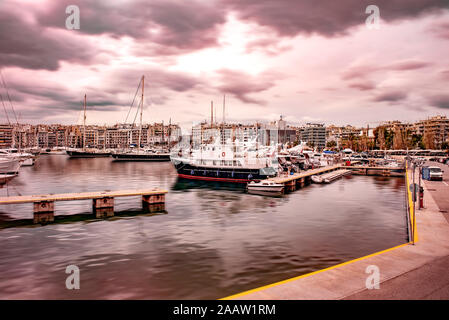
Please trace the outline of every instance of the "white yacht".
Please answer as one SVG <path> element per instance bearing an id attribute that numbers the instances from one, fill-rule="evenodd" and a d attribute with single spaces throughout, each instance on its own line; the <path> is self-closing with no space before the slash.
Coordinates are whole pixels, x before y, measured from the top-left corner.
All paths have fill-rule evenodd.
<path id="1" fill-rule="evenodd" d="M 271 148 L 260 148 L 256 147 L 255 139 L 248 143 L 241 143 L 237 140 L 231 143 L 229 138 L 226 144 L 221 144 L 215 136 L 215 143 L 200 145 L 198 149 L 194 149 L 180 150 L 171 154 L 170 158 L 177 171 L 180 178 L 189 179 L 238 183 L 245 183 L 255 180 L 262 180 L 277 175 L 278 163 L 275 153 Z"/>

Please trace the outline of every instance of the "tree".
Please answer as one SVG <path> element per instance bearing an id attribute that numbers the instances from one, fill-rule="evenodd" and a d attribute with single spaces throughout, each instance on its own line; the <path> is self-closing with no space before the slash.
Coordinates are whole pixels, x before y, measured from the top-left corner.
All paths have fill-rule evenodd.
<path id="1" fill-rule="evenodd" d="M 333 141 L 329 141 L 326 143 L 326 147 L 331 149 L 336 147 L 337 146 L 336 141 L 332 140 Z"/>

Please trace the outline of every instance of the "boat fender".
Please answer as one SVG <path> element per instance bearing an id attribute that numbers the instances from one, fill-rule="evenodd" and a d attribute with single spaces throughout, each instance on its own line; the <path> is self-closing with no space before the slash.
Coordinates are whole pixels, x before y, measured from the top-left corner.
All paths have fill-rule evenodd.
<path id="1" fill-rule="evenodd" d="M 222 152 L 222 157 L 225 157 L 225 152 Z"/>

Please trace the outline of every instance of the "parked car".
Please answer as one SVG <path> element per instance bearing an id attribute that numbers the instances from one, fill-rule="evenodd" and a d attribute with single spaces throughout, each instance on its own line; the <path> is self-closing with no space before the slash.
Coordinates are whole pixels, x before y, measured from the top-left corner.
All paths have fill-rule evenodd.
<path id="1" fill-rule="evenodd" d="M 430 166 L 429 169 L 430 170 L 429 175 L 430 180 L 443 180 L 443 172 L 444 172 L 440 167 L 434 166 Z"/>

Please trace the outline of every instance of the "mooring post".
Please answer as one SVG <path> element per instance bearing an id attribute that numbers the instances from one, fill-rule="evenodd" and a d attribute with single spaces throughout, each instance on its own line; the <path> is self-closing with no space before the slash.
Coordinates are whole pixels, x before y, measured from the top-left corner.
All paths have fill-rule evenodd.
<path id="1" fill-rule="evenodd" d="M 92 199 L 92 203 L 93 211 L 95 214 L 97 218 L 110 217 L 114 215 L 114 198 L 112 197 L 104 197 L 102 198 L 96 198 Z"/>
<path id="2" fill-rule="evenodd" d="M 165 204 L 165 194 L 152 194 L 148 195 L 142 195 L 142 205 L 144 209 L 149 208 L 147 207 L 156 204 Z"/>
<path id="3" fill-rule="evenodd" d="M 34 224 L 43 223 L 53 222 L 54 220 L 54 201 L 40 201 L 38 202 L 34 202 L 33 205 L 34 211 L 33 218 L 33 222 Z"/>

